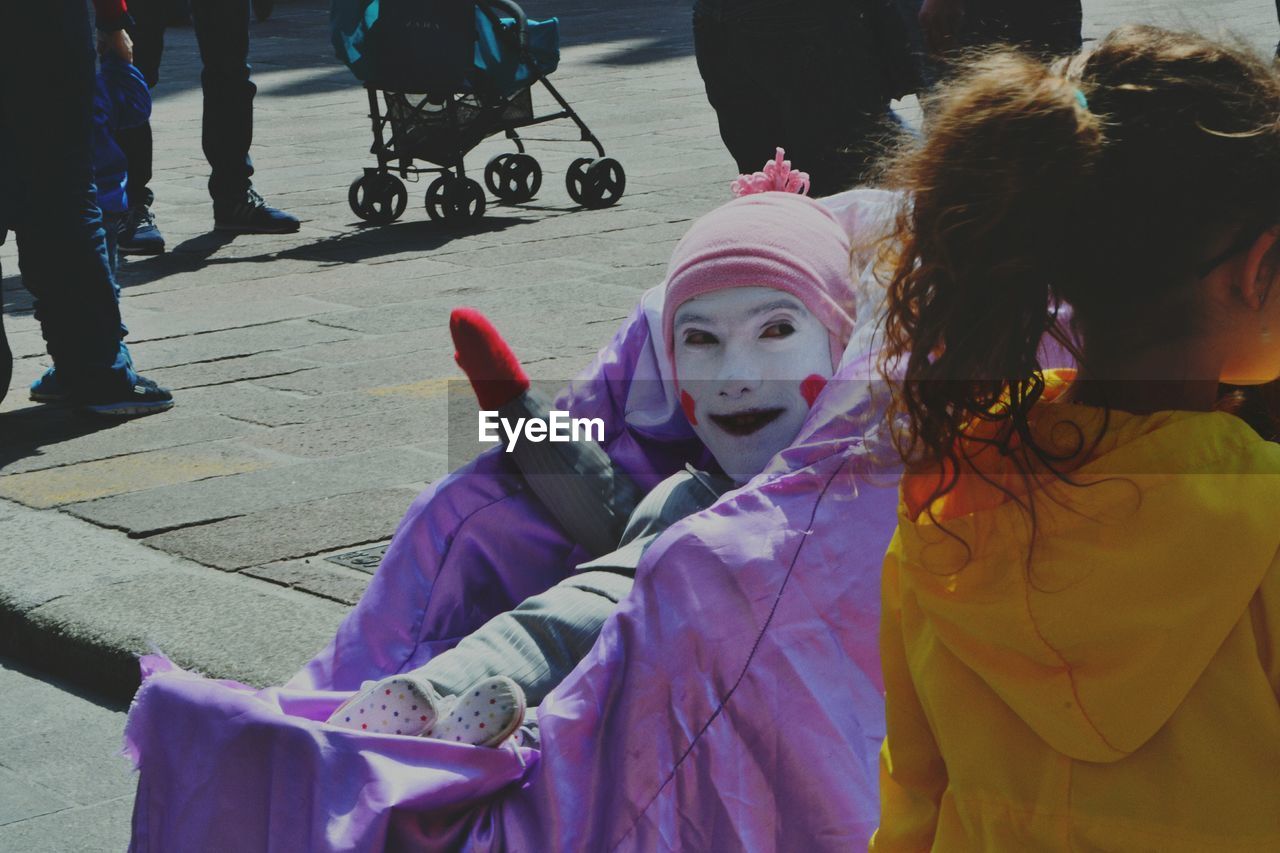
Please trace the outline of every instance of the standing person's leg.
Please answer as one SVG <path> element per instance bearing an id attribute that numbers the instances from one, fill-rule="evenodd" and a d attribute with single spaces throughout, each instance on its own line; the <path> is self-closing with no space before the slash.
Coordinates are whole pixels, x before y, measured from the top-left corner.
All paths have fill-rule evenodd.
<path id="1" fill-rule="evenodd" d="M 693 21 L 695 56 L 709 102 L 715 111 L 721 138 L 741 173 L 755 172 L 772 157 L 777 146 L 784 144 L 781 116 L 771 111 L 755 79 L 754 68 L 742 65 L 734 42 L 734 24 L 725 21 L 717 10 L 704 14 L 695 11 Z M 764 57 L 758 57 L 758 63 L 763 63 Z"/>
<path id="2" fill-rule="evenodd" d="M 791 160 L 795 166 L 811 173 L 811 196 L 820 197 L 840 192 L 864 182 L 896 128 L 890 107 L 883 52 L 887 46 L 876 43 L 879 35 L 871 26 L 867 15 L 857 5 L 827 6 L 827 12 L 810 21 L 794 35 L 806 50 L 793 52 L 776 79 L 774 97 L 789 129 L 793 129 L 799 141 Z"/>
<path id="3" fill-rule="evenodd" d="M 213 200 L 243 196 L 250 187 L 254 169 L 249 155 L 253 130 L 253 104 L 256 88 L 250 77 L 251 68 L 248 63 L 250 0 L 193 0 L 191 6 L 194 26 L 203 67 L 201 79 L 203 92 L 202 147 L 212 170 L 208 185 Z"/>
<path id="4" fill-rule="evenodd" d="M 173 405 L 171 394 L 133 373 L 121 343 L 122 327 L 114 280 L 109 267 L 105 231 L 96 200 L 90 149 L 94 65 L 86 6 L 81 0 L 51 0 L 38 4 L 18 4 L 8 22 L 24 35 L 12 50 L 0 53 L 0 85 L 4 85 L 3 117 L 0 121 L 9 148 L 21 164 L 20 209 L 15 227 L 23 283 L 35 298 L 35 317 L 39 320 L 49 353 L 71 400 L 101 414 L 128 415 L 160 411 Z M 23 74 L 35 66 L 47 69 L 39 86 L 31 86 Z"/>
<path id="5" fill-rule="evenodd" d="M 208 185 L 214 204 L 215 227 L 221 230 L 270 233 L 283 233 L 298 230 L 298 219 L 268 206 L 252 188 L 253 165 L 249 154 L 253 133 L 253 104 L 256 88 L 250 77 L 251 68 L 248 62 L 250 0 L 192 0 L 191 9 L 202 62 L 203 113 L 202 146 L 212 171 Z"/>
<path id="6" fill-rule="evenodd" d="M 151 255 L 162 253 L 165 247 L 164 239 L 154 220 L 151 210 L 154 197 L 149 185 L 153 174 L 153 139 L 150 121 L 137 126 L 118 130 L 115 136 L 128 161 L 128 182 L 126 187 L 130 208 L 121 230 L 119 251 L 123 254 Z M 134 64 L 142 73 L 149 87 L 154 89 L 158 82 L 167 16 L 165 0 L 133 0 L 128 5 L 135 24 L 128 29 L 134 45 Z"/>
<path id="7" fill-rule="evenodd" d="M 695 16 L 695 46 L 709 101 L 716 110 L 722 137 L 742 172 L 755 172 L 771 159 L 781 145 L 795 168 L 811 174 L 811 196 L 822 196 L 848 188 L 863 179 L 889 128 L 890 115 L 879 46 L 861 6 L 815 0 L 797 6 L 759 0 Z"/>

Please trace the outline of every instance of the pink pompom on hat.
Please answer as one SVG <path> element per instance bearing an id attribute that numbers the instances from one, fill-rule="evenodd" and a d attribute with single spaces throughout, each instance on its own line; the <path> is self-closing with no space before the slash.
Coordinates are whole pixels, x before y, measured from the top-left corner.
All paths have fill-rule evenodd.
<path id="1" fill-rule="evenodd" d="M 761 172 L 738 178 L 732 186 L 738 197 L 697 220 L 675 248 L 666 277 L 662 317 L 667 357 L 674 370 L 674 316 L 680 306 L 694 297 L 726 288 L 749 286 L 771 287 L 797 297 L 830 333 L 833 368 L 837 365 L 854 330 L 854 287 L 850 267 L 851 244 L 844 228 L 824 206 L 802 194 L 808 187 L 808 175 L 791 170 L 779 147 L 776 158 Z"/>

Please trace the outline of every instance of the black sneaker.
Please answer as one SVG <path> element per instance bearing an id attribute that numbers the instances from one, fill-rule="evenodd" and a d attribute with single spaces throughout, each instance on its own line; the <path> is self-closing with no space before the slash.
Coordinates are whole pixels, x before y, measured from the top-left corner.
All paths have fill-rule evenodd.
<path id="1" fill-rule="evenodd" d="M 301 224 L 296 217 L 267 205 L 262 197 L 252 188 L 248 188 L 243 197 L 227 201 L 214 200 L 215 230 L 248 233 L 260 233 L 271 234 L 296 232 Z"/>
<path id="2" fill-rule="evenodd" d="M 134 374 L 134 380 L 131 387 L 107 389 L 90 393 L 76 393 L 71 396 L 72 402 L 92 414 L 109 417 L 135 417 L 163 412 L 173 407 L 174 403 L 172 393 L 146 377 Z"/>
<path id="3" fill-rule="evenodd" d="M 161 255 L 165 249 L 165 241 L 155 222 L 154 217 L 148 205 L 141 204 L 130 207 L 118 233 L 118 252 L 123 255 Z"/>

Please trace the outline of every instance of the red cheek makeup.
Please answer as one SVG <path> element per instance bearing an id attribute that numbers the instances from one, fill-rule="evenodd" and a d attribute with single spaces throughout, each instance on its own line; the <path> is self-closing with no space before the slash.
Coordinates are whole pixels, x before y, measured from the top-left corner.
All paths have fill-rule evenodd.
<path id="1" fill-rule="evenodd" d="M 817 374 L 811 374 L 802 381 L 800 385 L 800 393 L 811 409 L 816 399 L 824 388 L 828 380 L 824 377 Z"/>
<path id="2" fill-rule="evenodd" d="M 698 421 L 695 412 L 695 402 L 691 396 L 686 390 L 682 390 L 680 394 L 680 401 L 681 407 L 689 423 L 694 426 L 698 426 Z"/>

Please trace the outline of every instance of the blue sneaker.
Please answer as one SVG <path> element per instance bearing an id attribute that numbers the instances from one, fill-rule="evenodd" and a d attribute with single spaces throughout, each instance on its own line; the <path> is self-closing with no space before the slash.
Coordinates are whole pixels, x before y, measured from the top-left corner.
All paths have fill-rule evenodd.
<path id="1" fill-rule="evenodd" d="M 29 399 L 33 402 L 52 404 L 66 402 L 70 397 L 70 393 L 61 381 L 56 372 L 56 367 L 49 367 L 29 388 Z M 116 362 L 116 366 L 122 366 L 132 371 L 133 364 L 130 352 L 123 341 L 119 345 L 119 355 Z"/>
<path id="2" fill-rule="evenodd" d="M 56 367 L 49 367 L 41 377 L 31 384 L 29 391 L 29 399 L 34 402 L 43 403 L 58 403 L 65 402 L 69 397 L 69 393 L 63 386 L 56 373 Z"/>

